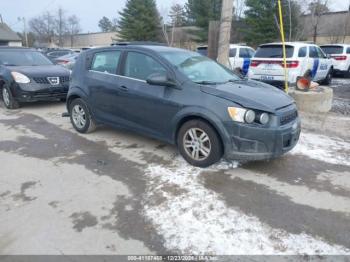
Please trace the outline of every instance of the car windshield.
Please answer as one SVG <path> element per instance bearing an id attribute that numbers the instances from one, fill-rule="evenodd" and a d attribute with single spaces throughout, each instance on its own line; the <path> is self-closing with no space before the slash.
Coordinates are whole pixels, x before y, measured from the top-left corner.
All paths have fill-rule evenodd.
<path id="1" fill-rule="evenodd" d="M 10 50 L 0 50 L 0 64 L 11 66 L 37 66 L 48 65 L 52 65 L 52 62 L 41 53 L 36 51 Z"/>
<path id="2" fill-rule="evenodd" d="M 172 51 L 166 52 L 161 52 L 161 55 L 166 59 L 180 71 L 188 77 L 192 81 L 196 83 L 203 84 L 212 84 L 225 83 L 229 81 L 239 80 L 241 78 L 223 66 L 208 58 L 197 53 L 192 52 Z"/>
<path id="3" fill-rule="evenodd" d="M 263 45 L 265 46 L 260 46 L 256 52 L 254 57 L 257 58 L 282 58 L 283 56 L 283 50 L 282 45 Z M 292 57 L 294 52 L 294 47 L 292 46 L 288 46 L 287 44 L 286 49 L 286 57 L 288 58 Z"/>
<path id="4" fill-rule="evenodd" d="M 342 54 L 344 50 L 344 47 L 340 46 L 322 46 L 321 49 L 327 54 Z"/>

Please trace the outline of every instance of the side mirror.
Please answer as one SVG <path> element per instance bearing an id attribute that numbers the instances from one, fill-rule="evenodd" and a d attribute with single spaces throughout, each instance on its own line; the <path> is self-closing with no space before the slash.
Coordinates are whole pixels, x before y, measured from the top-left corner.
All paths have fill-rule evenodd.
<path id="1" fill-rule="evenodd" d="M 174 82 L 170 80 L 169 79 L 166 73 L 153 73 L 155 74 L 151 74 L 146 80 L 147 83 L 151 85 L 163 86 L 172 87 L 176 85 L 175 82 Z"/>
<path id="2" fill-rule="evenodd" d="M 327 59 L 331 59 L 331 55 L 330 54 L 326 54 Z"/>

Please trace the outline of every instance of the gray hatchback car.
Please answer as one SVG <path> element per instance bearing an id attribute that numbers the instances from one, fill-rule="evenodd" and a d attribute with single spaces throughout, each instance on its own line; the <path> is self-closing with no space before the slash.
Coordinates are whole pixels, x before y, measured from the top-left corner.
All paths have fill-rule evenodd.
<path id="1" fill-rule="evenodd" d="M 194 166 L 205 167 L 212 165 L 222 158 L 241 160 L 260 160 L 273 158 L 281 155 L 292 149 L 297 143 L 300 133 L 300 121 L 295 103 L 292 98 L 279 89 L 260 82 L 244 79 L 212 60 L 197 53 L 185 50 L 156 45 L 126 44 L 123 45 L 89 50 L 80 55 L 74 68 L 67 99 L 67 107 L 73 126 L 78 132 L 85 133 L 92 131 L 99 124 L 105 124 L 134 131 L 176 145 L 184 159 Z"/>

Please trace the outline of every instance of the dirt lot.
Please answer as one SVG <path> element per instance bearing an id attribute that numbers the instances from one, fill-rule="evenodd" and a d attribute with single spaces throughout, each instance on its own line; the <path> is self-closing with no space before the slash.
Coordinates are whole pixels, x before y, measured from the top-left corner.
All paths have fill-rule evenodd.
<path id="1" fill-rule="evenodd" d="M 343 138 L 326 135 L 320 130 L 314 132 L 303 130 L 299 144 L 292 152 L 280 158 L 267 162 L 240 163 L 223 161 L 208 169 L 193 168 L 184 162 L 174 147 L 151 139 L 104 127 L 88 135 L 77 134 L 71 126 L 69 119 L 60 117 L 65 108 L 63 103 L 43 103 L 26 106 L 13 112 L 0 107 L 0 254 L 166 254 L 170 253 L 199 254 L 350 254 L 350 136 Z M 335 84 L 350 89 L 350 80 L 335 80 Z M 349 117 L 341 107 L 333 110 L 341 117 Z M 347 106 L 348 101 L 340 95 Z"/>

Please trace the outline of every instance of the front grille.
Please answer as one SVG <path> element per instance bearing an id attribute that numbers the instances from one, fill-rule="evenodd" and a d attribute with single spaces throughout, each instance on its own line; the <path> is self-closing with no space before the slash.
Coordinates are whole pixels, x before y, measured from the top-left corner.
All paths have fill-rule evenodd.
<path id="1" fill-rule="evenodd" d="M 48 77 L 33 77 L 33 79 L 36 83 L 41 84 L 50 84 L 50 83 L 47 78 Z M 60 84 L 64 84 L 69 82 L 69 76 L 61 76 L 60 78 L 59 76 Z"/>
<path id="2" fill-rule="evenodd" d="M 33 79 L 36 83 L 41 84 L 50 84 L 47 78 L 43 77 L 34 77 Z"/>
<path id="3" fill-rule="evenodd" d="M 288 113 L 282 116 L 281 115 L 280 121 L 280 125 L 285 125 L 293 121 L 297 118 L 298 114 L 299 113 L 295 110 L 296 111 L 290 112 Z"/>

